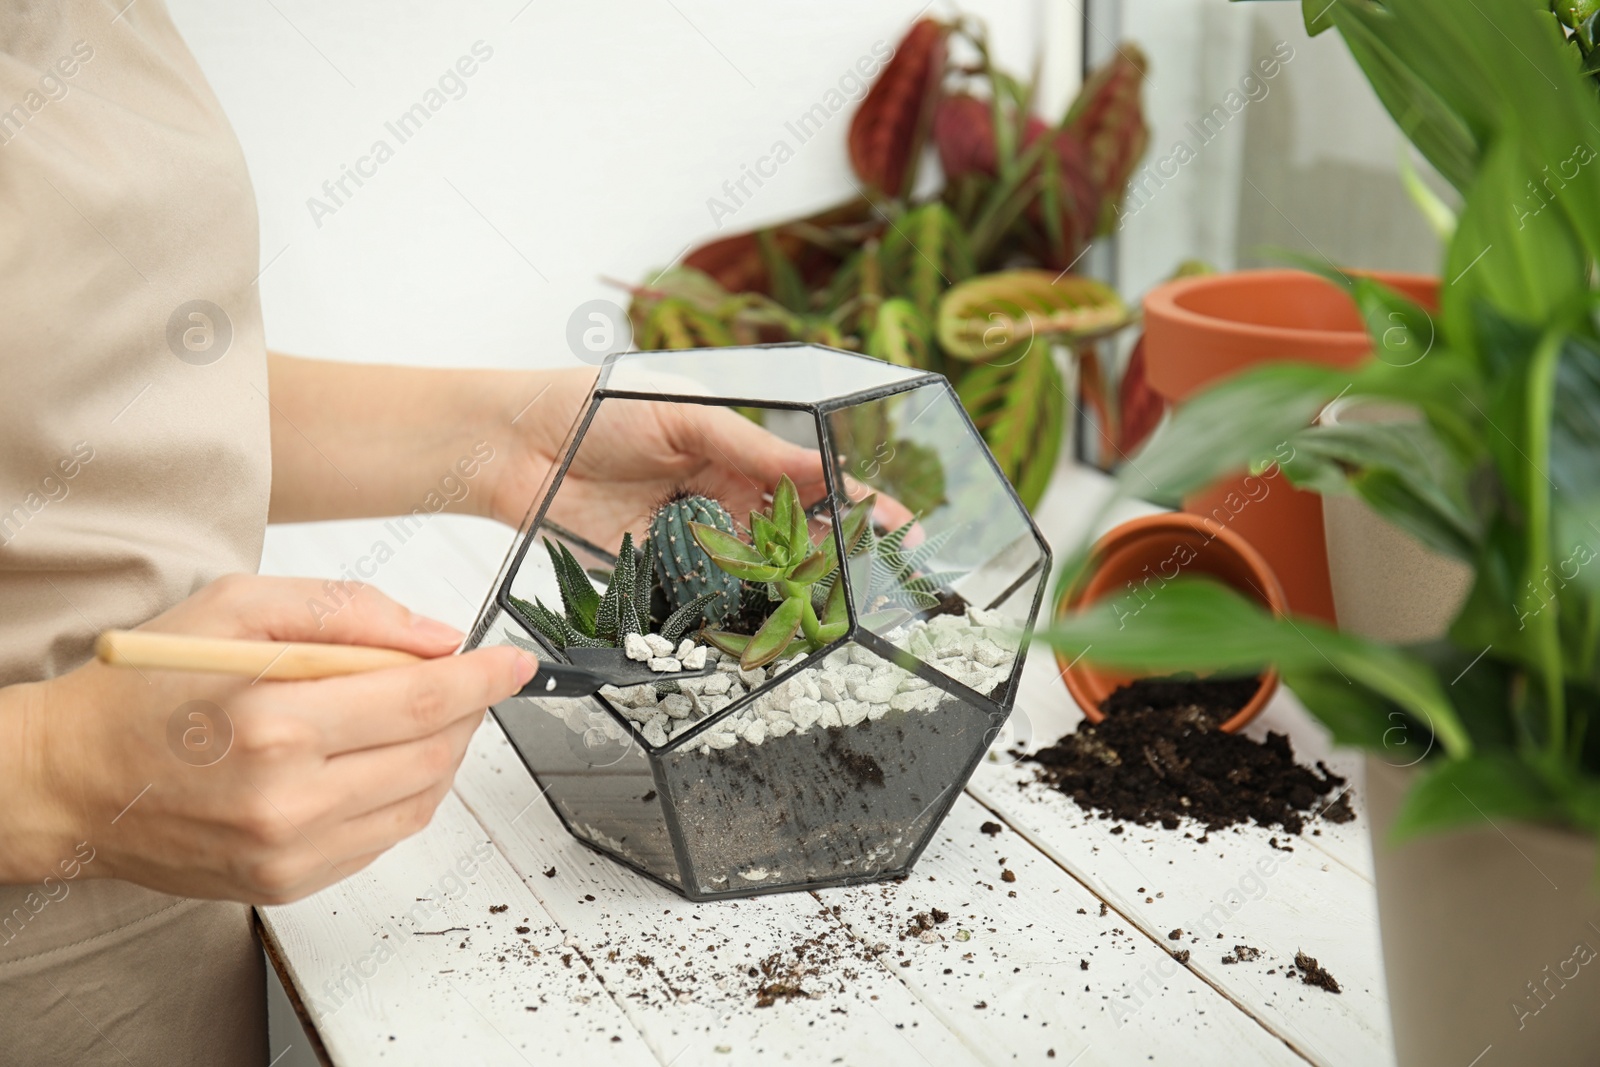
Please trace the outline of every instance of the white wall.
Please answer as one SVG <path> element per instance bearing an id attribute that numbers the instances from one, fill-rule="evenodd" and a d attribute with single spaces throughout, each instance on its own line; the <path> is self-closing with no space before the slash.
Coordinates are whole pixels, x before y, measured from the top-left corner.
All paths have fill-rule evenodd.
<path id="1" fill-rule="evenodd" d="M 269 344 L 279 349 L 328 358 L 432 364 L 550 366 L 570 363 L 565 324 L 576 305 L 595 297 L 622 299 L 601 277 L 633 281 L 716 231 L 706 201 L 785 134 L 784 123 L 816 103 L 879 40 L 892 44 L 924 5 L 922 0 L 814 0 L 754 5 L 733 0 L 451 0 L 450 4 L 406 0 L 170 0 L 170 7 L 226 108 L 245 148 L 260 205 L 264 303 Z M 722 227 L 729 232 L 838 201 L 851 193 L 844 147 L 849 111 L 841 113 Z M 975 0 L 964 7 L 988 20 L 1002 60 L 1025 73 L 1040 49 L 1050 58 L 1050 88 L 1065 100 L 1078 66 L 1075 22 L 1045 15 L 1058 0 Z M 413 138 L 402 145 L 386 128 L 480 39 L 494 54 Z M 306 203 L 383 138 L 395 155 L 318 226 Z"/>

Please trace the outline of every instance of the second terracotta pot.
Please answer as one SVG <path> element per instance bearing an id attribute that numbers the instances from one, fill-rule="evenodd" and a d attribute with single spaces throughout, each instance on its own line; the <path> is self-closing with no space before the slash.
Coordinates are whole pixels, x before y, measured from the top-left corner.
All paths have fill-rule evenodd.
<path id="1" fill-rule="evenodd" d="M 1055 610 L 1059 618 L 1105 600 L 1121 600 L 1118 614 L 1124 625 L 1137 625 L 1137 616 L 1144 604 L 1159 596 L 1163 586 L 1176 578 L 1204 576 L 1218 580 L 1282 616 L 1288 607 L 1282 587 L 1263 556 L 1235 533 L 1184 511 L 1151 515 L 1125 522 L 1108 532 L 1092 549 L 1090 560 L 1078 582 L 1065 591 Z M 1104 719 L 1101 704 L 1111 693 L 1140 675 L 1099 668 L 1057 652 L 1057 662 L 1066 687 L 1091 723 Z M 1227 732 L 1237 731 L 1262 711 L 1280 684 L 1277 671 L 1268 669 L 1252 699 L 1220 727 Z"/>
<path id="2" fill-rule="evenodd" d="M 1227 377 L 1265 362 L 1294 360 L 1353 368 L 1371 355 L 1371 341 L 1355 305 L 1342 289 L 1315 275 L 1295 270 L 1258 270 L 1180 279 L 1155 288 L 1144 299 L 1147 372 L 1150 385 L 1174 404 Z M 1291 610 L 1335 623 L 1320 498 L 1293 488 L 1273 467 L 1269 476 L 1250 481 L 1242 474 L 1226 478 L 1184 500 L 1185 510 L 1205 516 L 1239 534 L 1264 555 L 1283 584 Z M 1368 275 L 1431 309 L 1437 303 L 1437 279 L 1419 275 L 1372 272 Z M 1262 464 L 1282 457 L 1260 456 Z"/>

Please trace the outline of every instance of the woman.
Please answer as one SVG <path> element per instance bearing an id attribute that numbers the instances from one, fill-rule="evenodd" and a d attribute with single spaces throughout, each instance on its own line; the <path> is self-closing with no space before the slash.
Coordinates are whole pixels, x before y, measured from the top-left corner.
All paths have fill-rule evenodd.
<path id="1" fill-rule="evenodd" d="M 23 1063 L 265 1063 L 263 972 L 246 905 L 294 900 L 355 872 L 430 820 L 486 707 L 518 689 L 535 670 L 530 659 L 504 647 L 452 656 L 461 635 L 366 588 L 330 606 L 323 582 L 254 577 L 266 522 L 407 513 L 468 456 L 481 464 L 461 507 L 515 524 L 534 497 L 592 380 L 592 373 L 434 371 L 315 362 L 266 353 L 259 311 L 257 217 L 244 161 L 215 99 L 159 1 L 15 0 L 0 10 L 0 231 L 1 234 L 0 598 L 0 1060 Z M 588 436 L 611 444 L 571 472 L 568 522 L 607 541 L 676 483 L 692 482 L 747 508 L 785 471 L 820 492 L 820 459 L 718 409 L 674 410 Z M 403 649 L 431 659 L 415 666 L 314 682 L 279 682 L 103 667 L 89 659 L 98 632 L 128 626 L 202 636 L 357 643 Z M 233 733 L 226 757 L 201 768 L 179 758 L 168 734 L 192 707 L 217 707 Z"/>

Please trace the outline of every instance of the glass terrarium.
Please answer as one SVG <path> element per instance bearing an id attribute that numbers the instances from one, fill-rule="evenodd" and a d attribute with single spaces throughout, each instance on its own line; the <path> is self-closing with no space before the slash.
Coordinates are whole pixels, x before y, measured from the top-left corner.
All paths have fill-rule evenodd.
<path id="1" fill-rule="evenodd" d="M 493 707 L 496 718 L 569 832 L 592 847 L 696 900 L 895 878 L 908 872 L 1011 711 L 1029 636 L 1051 567 L 1047 546 L 943 377 L 816 345 L 786 345 L 622 354 L 603 366 L 588 405 L 570 432 L 563 459 L 528 515 L 469 643 L 516 644 L 554 662 L 611 662 L 648 678 L 576 698 L 516 696 Z M 642 499 L 610 456 L 613 435 L 663 428 L 670 434 L 703 434 L 718 449 L 739 441 L 716 485 L 700 485 L 691 473 L 666 498 Z"/>

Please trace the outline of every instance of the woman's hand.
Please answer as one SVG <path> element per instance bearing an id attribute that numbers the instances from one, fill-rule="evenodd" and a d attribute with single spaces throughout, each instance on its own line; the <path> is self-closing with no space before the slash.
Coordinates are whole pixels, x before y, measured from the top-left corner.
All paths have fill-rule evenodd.
<path id="1" fill-rule="evenodd" d="M 537 669 L 533 659 L 516 648 L 487 648 L 453 657 L 461 636 L 442 624 L 415 615 L 370 588 L 361 588 L 337 613 L 316 615 L 306 606 L 323 588 L 310 580 L 233 576 L 222 578 L 140 629 L 218 637 L 350 643 L 396 648 L 434 659 L 414 665 L 316 681 L 260 681 L 209 674 L 121 669 L 93 663 L 52 681 L 0 689 L 0 883 L 37 881 L 86 841 L 96 859 L 82 868 L 87 876 L 117 877 L 175 894 L 272 904 L 298 899 L 360 870 L 397 842 L 424 828 L 447 791 L 485 706 L 515 693 Z"/>
<path id="2" fill-rule="evenodd" d="M 796 481 L 802 500 L 815 501 L 827 493 L 821 452 L 784 441 L 731 409 L 716 406 L 619 399 L 602 402 L 556 500 L 551 519 L 599 545 L 614 549 L 624 529 L 637 529 L 672 491 L 683 488 L 720 500 L 741 524 L 750 511 L 764 506 L 782 474 Z M 491 498 L 492 517 L 517 526 L 541 489 L 564 444 L 566 432 L 586 404 L 595 374 L 581 370 L 547 374 L 549 387 L 521 418 Z"/>

